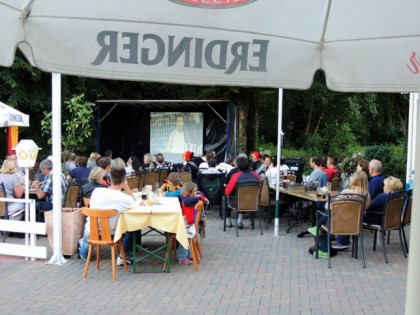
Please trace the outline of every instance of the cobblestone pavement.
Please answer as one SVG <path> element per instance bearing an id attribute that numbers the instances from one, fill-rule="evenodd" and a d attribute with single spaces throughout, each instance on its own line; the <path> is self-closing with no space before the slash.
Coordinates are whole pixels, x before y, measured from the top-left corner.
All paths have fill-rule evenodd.
<path id="1" fill-rule="evenodd" d="M 1 314 L 166 314 L 400 314 L 404 312 L 407 270 L 407 261 L 402 254 L 397 233 L 391 234 L 391 242 L 388 246 L 389 264 L 385 264 L 381 248 L 376 252 L 372 251 L 373 234 L 365 232 L 365 249 L 367 268 L 363 270 L 360 260 L 351 258 L 351 251 L 341 252 L 332 259 L 332 268 L 328 269 L 326 259 L 315 260 L 307 251 L 313 243 L 313 237 L 296 238 L 297 233 L 306 229 L 306 225 L 293 229 L 288 235 L 285 231 L 287 220 L 282 219 L 279 237 L 273 237 L 273 225 L 260 236 L 259 229 L 251 230 L 249 220 L 244 220 L 245 227 L 236 238 L 234 227 L 224 232 L 217 210 L 211 210 L 207 217 L 207 236 L 201 241 L 204 257 L 196 274 L 193 267 L 174 263 L 170 274 L 152 273 L 133 274 L 124 272 L 122 267 L 117 267 L 117 280 L 112 282 L 110 256 L 108 250 L 103 250 L 100 269 L 96 270 L 92 262 L 87 279 L 83 278 L 84 261 L 72 257 L 62 266 L 46 264 L 44 260 L 32 262 L 19 257 L 0 256 L 1 285 L 0 306 Z M 37 242 L 46 245 L 48 239 L 42 238 Z M 8 238 L 7 242 L 21 242 L 15 238 Z"/>

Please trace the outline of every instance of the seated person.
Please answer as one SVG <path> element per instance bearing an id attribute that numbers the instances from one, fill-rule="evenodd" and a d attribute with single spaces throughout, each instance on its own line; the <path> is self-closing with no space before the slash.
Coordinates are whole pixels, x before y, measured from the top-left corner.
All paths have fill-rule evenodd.
<path id="1" fill-rule="evenodd" d="M 229 173 L 234 167 L 234 161 L 232 157 L 233 156 L 230 156 L 226 158 L 224 162 L 218 164 L 216 168 L 220 171 L 224 172 L 225 173 Z"/>
<path id="2" fill-rule="evenodd" d="M 218 174 L 220 173 L 218 169 L 216 168 L 217 164 L 217 163 L 216 159 L 212 158 L 211 157 L 208 161 L 208 168 L 206 169 L 200 169 L 199 172 L 205 174 Z"/>
<path id="3" fill-rule="evenodd" d="M 225 187 L 228 184 L 231 178 L 235 173 L 239 172 L 239 170 L 237 166 L 237 159 L 242 158 L 243 158 L 247 159 L 247 155 L 244 153 L 240 153 L 237 157 L 233 164 L 234 167 L 227 173 L 225 183 Z"/>
<path id="4" fill-rule="evenodd" d="M 198 168 L 195 162 L 194 163 L 195 158 L 194 157 L 194 153 L 190 151 L 186 151 L 183 155 L 184 163 L 183 162 L 183 167 L 184 171 L 190 172 L 193 180 L 196 180 L 197 178 Z"/>
<path id="5" fill-rule="evenodd" d="M 110 182 L 109 174 L 111 170 L 111 160 L 107 157 L 102 157 L 97 160 L 97 166 L 102 168 L 104 171 L 104 176 L 100 183 L 107 187 L 109 187 L 111 183 Z"/>
<path id="6" fill-rule="evenodd" d="M 309 177 L 308 182 L 310 184 L 315 185 L 318 187 L 323 187 L 327 186 L 328 181 L 326 173 L 323 172 L 321 168 L 322 160 L 320 157 L 314 157 L 310 158 L 310 165 L 313 170 Z"/>
<path id="7" fill-rule="evenodd" d="M 384 208 L 386 204 L 388 196 L 391 193 L 403 189 L 403 185 L 400 179 L 390 176 L 385 179 L 383 188 L 384 192 L 377 195 L 372 201 L 366 211 L 364 215 L 363 222 L 368 224 L 372 224 L 381 225 L 382 223 Z"/>
<path id="8" fill-rule="evenodd" d="M 182 190 L 182 214 L 186 219 L 188 225 L 191 225 L 195 223 L 195 218 L 196 214 L 195 207 L 198 202 L 203 201 L 206 205 L 210 202 L 201 194 L 197 194 L 197 186 L 194 182 L 189 182 L 185 184 Z M 180 244 L 178 251 L 178 259 L 180 264 L 188 264 L 186 265 L 192 264 L 192 257 L 190 249 L 186 249 Z"/>
<path id="9" fill-rule="evenodd" d="M 84 156 L 79 156 L 77 159 L 77 167 L 72 169 L 69 173 L 68 178 L 67 176 L 68 181 L 76 180 L 79 183 L 84 183 L 87 179 L 89 176 L 91 169 L 87 167 L 87 158 Z"/>
<path id="10" fill-rule="evenodd" d="M 376 198 L 377 195 L 384 192 L 383 187 L 384 189 L 384 177 L 382 173 L 381 174 L 382 168 L 382 164 L 379 160 L 373 159 L 369 162 L 369 174 L 370 176 L 368 188 L 369 190 L 369 195 L 371 196 L 372 200 Z"/>
<path id="11" fill-rule="evenodd" d="M 15 173 L 16 165 L 13 160 L 5 160 L 0 171 L 0 182 L 2 182 L 4 186 L 4 196 L 7 198 L 22 198 L 24 193 L 24 189 L 21 185 L 21 183 Z M 20 220 L 24 217 L 25 204 L 18 202 L 7 202 L 7 211 L 9 219 L 16 220 Z"/>
<path id="12" fill-rule="evenodd" d="M 251 169 L 255 171 L 263 164 L 260 153 L 256 150 L 251 153 L 251 158 L 252 162 L 251 165 Z"/>
<path id="13" fill-rule="evenodd" d="M 256 171 L 258 175 L 265 174 L 267 170 L 271 167 L 272 167 L 272 160 L 270 156 L 266 156 L 264 159 L 264 163 L 262 163 L 258 169 Z"/>
<path id="14" fill-rule="evenodd" d="M 40 164 L 40 168 L 45 177 L 44 181 L 42 183 L 38 182 L 35 182 L 31 185 L 35 188 L 38 200 L 36 202 L 36 211 L 45 210 L 52 210 L 53 208 L 53 172 L 52 174 L 53 165 L 52 161 L 48 159 L 44 159 Z M 63 197 L 64 197 L 68 184 L 68 183 L 63 173 L 61 173 L 61 192 Z"/>
<path id="15" fill-rule="evenodd" d="M 182 194 L 182 190 L 181 177 L 179 173 L 177 172 L 172 172 L 172 174 L 171 172 L 163 185 L 162 185 L 160 189 L 162 193 L 163 193 L 165 197 L 176 197 L 181 198 Z"/>
<path id="16" fill-rule="evenodd" d="M 327 178 L 330 183 L 333 177 L 334 176 L 338 176 L 339 171 L 336 165 L 337 165 L 337 161 L 338 162 L 336 157 L 331 156 L 327 158 L 327 162 L 326 166 L 328 167 L 322 167 L 322 171 L 327 174 Z"/>
<path id="17" fill-rule="evenodd" d="M 82 197 L 91 199 L 90 198 L 93 191 L 93 190 L 99 187 L 104 187 L 104 188 L 108 187 L 101 183 L 105 174 L 105 172 L 102 168 L 97 166 L 93 168 L 88 178 L 88 183 L 87 183 L 81 187 L 81 193 Z"/>
<path id="18" fill-rule="evenodd" d="M 146 173 L 154 170 L 153 158 L 151 154 L 149 153 L 145 153 L 144 156 L 143 160 L 144 164 L 143 163 L 142 169 L 143 173 Z"/>
<path id="19" fill-rule="evenodd" d="M 132 195 L 127 183 L 125 176 L 126 175 L 125 168 L 112 168 L 110 176 L 111 182 L 111 186 L 108 188 L 97 188 L 92 192 L 90 200 L 90 208 L 103 210 L 108 209 L 116 209 L 119 213 L 127 211 L 127 209 L 139 207 Z M 83 237 L 79 242 L 80 246 L 79 254 L 82 259 L 86 260 L 89 248 L 88 240 L 90 235 L 90 221 L 88 216 L 86 222 Z M 132 264 L 132 248 L 133 246 L 130 232 L 125 232 L 123 240 L 123 245 L 126 256 L 127 263 Z M 110 227 L 111 231 L 114 232 L 118 222 L 119 214 L 109 219 Z M 123 265 L 123 259 L 119 256 L 117 259 L 117 265 Z"/>
<path id="20" fill-rule="evenodd" d="M 236 163 L 238 167 L 239 171 L 232 176 L 228 184 L 225 189 L 225 194 L 228 198 L 228 202 L 232 205 L 235 199 L 233 195 L 235 191 L 236 186 L 241 184 L 243 182 L 247 182 L 254 181 L 256 185 L 259 183 L 260 179 L 259 175 L 255 171 L 251 171 L 249 167 L 250 167 L 249 163 L 247 158 L 240 157 L 242 158 L 238 158 Z M 231 212 L 229 208 L 226 209 L 227 225 L 228 227 L 232 227 L 231 216 Z M 243 214 L 238 214 L 237 224 L 239 229 L 243 228 L 242 220 L 243 222 Z"/>
<path id="21" fill-rule="evenodd" d="M 155 157 L 154 168 L 158 170 L 163 169 L 163 170 L 167 170 L 169 169 L 169 165 L 164 159 L 164 157 L 162 153 L 159 153 L 155 155 Z"/>
<path id="22" fill-rule="evenodd" d="M 214 158 L 216 158 L 216 154 L 215 156 L 214 151 L 207 151 L 205 157 L 204 156 L 203 161 L 200 165 L 199 163 L 199 170 L 203 169 L 207 169 L 209 167 L 208 164 L 209 159 Z"/>

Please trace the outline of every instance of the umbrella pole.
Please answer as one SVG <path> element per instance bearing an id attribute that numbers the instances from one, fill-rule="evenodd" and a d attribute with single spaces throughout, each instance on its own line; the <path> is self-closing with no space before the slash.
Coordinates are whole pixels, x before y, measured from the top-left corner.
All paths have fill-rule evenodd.
<path id="1" fill-rule="evenodd" d="M 273 236 L 278 237 L 279 235 L 279 173 L 281 162 L 281 150 L 282 128 L 282 119 L 283 97 L 283 89 L 279 89 L 278 102 L 278 128 L 277 151 L 277 155 L 276 186 L 276 192 L 275 211 L 274 232 Z"/>

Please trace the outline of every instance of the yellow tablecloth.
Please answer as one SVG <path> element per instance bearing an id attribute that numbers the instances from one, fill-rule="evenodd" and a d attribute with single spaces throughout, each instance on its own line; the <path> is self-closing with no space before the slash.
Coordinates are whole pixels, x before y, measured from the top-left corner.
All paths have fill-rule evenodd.
<path id="1" fill-rule="evenodd" d="M 117 225 L 114 237 L 114 241 L 119 240 L 124 232 L 129 231 L 133 231 L 150 227 L 167 232 L 176 233 L 176 238 L 184 248 L 188 248 L 188 241 L 184 219 L 183 220 L 179 199 L 175 197 L 167 197 L 159 199 L 161 204 L 150 206 L 140 206 L 136 208 L 128 210 L 120 214 Z"/>

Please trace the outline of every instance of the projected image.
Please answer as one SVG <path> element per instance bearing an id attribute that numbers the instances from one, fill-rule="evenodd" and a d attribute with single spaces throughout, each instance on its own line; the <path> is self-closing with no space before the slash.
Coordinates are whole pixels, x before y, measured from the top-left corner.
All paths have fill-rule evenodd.
<path id="1" fill-rule="evenodd" d="M 152 154 L 162 153 L 165 155 L 165 159 L 169 160 L 170 157 L 173 162 L 182 162 L 182 152 L 191 151 L 197 156 L 203 154 L 203 114 L 198 112 L 190 112 L 186 113 L 178 112 L 151 112 L 150 119 L 150 124 L 151 128 L 150 133 L 151 137 L 150 142 L 150 149 Z"/>

